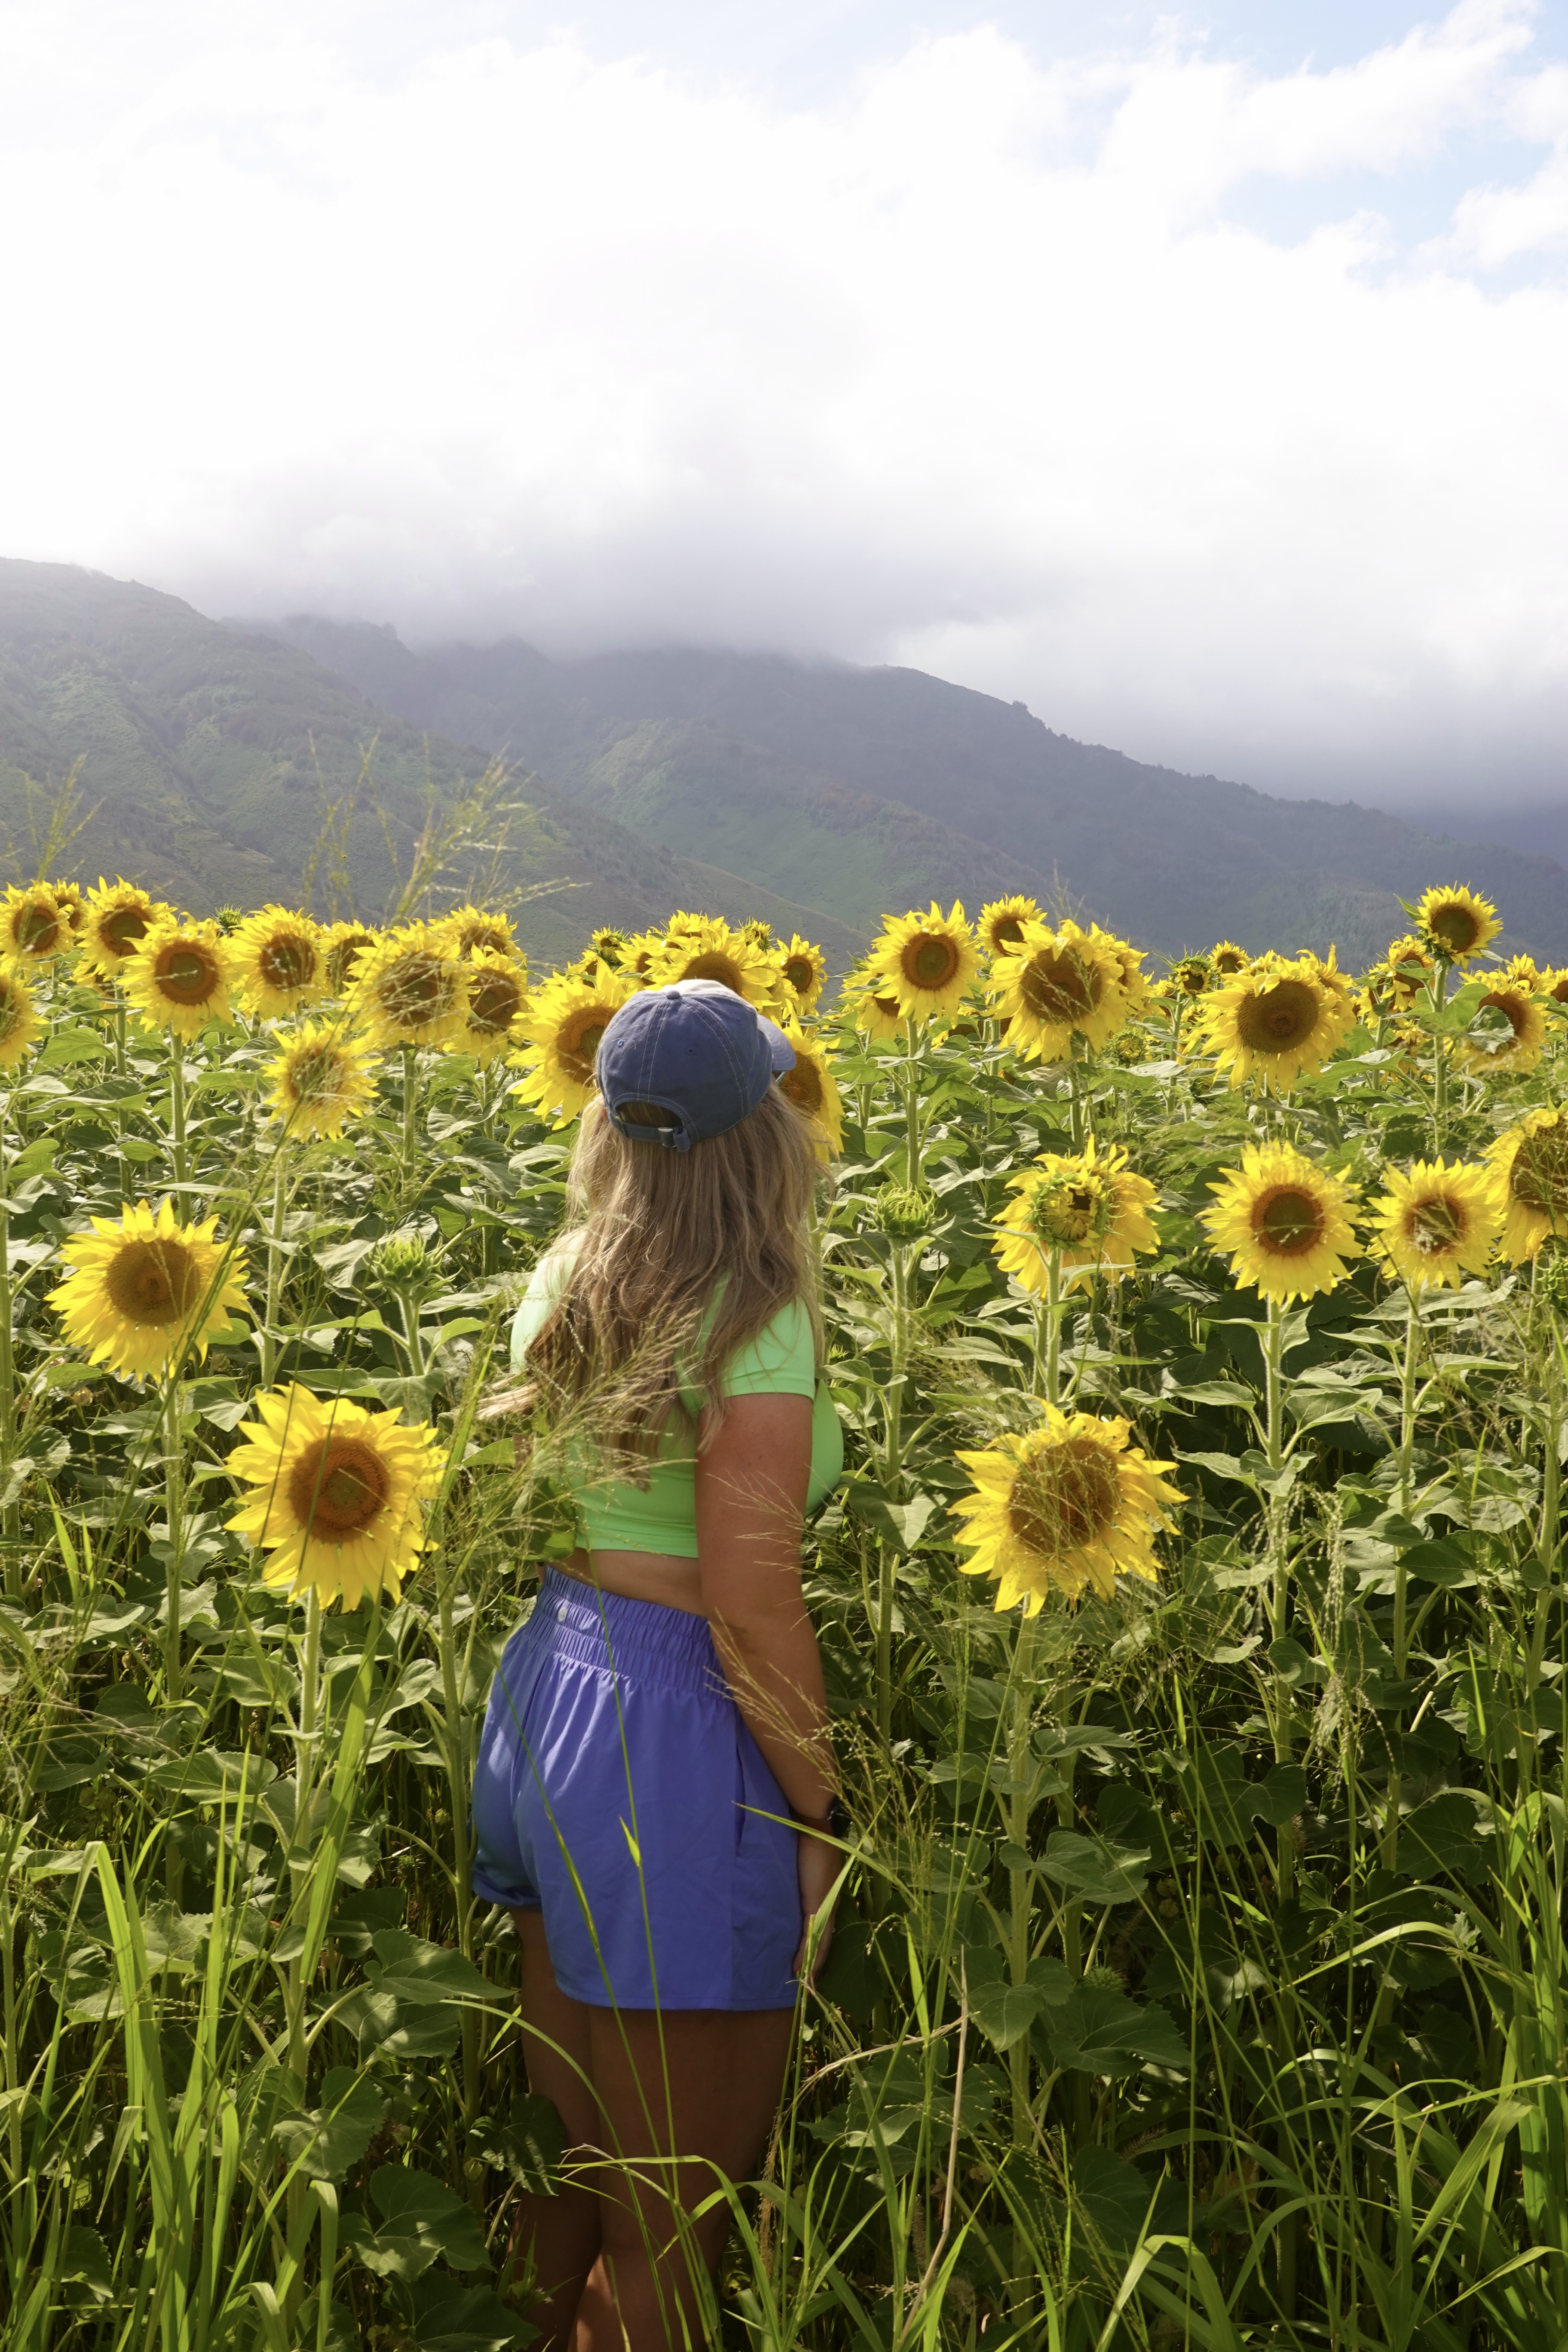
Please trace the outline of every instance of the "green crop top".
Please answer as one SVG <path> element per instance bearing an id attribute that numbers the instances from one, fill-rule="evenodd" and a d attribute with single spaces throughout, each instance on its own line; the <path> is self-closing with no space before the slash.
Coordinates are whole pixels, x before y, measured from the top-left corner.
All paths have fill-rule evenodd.
<path id="1" fill-rule="evenodd" d="M 698 1558 L 695 1462 L 687 1431 L 664 1430 L 646 1489 L 623 1481 L 585 1479 L 575 1491 L 589 1551 L 622 1549 L 689 1559 Z M 844 1461 L 842 1432 L 826 1386 L 816 1379 L 811 1319 L 799 1301 L 790 1301 L 730 1364 L 721 1379 L 722 1394 L 793 1394 L 814 1397 L 807 1509 L 815 1508 L 839 1481 Z M 513 1368 L 521 1371 L 527 1347 L 546 1320 L 570 1264 L 570 1249 L 558 1247 L 547 1253 L 535 1268 L 512 1325 L 510 1352 Z"/>

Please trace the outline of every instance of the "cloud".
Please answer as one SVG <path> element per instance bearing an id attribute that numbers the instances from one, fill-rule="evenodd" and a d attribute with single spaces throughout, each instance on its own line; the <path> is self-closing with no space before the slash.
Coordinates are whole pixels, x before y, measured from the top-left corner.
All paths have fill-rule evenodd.
<path id="1" fill-rule="evenodd" d="M 1165 36 L 1140 53 L 1042 62 L 993 29 L 926 39 L 814 108 L 590 53 L 572 37 L 417 48 L 392 72 L 353 70 L 306 15 L 247 18 L 141 76 L 100 60 L 81 117 L 13 95 L 0 163 L 12 320 L 26 324 L 0 387 L 5 551 L 81 562 L 178 590 L 209 611 L 391 618 L 412 639 L 518 630 L 553 649 L 691 639 L 915 661 L 1028 702 L 1063 730 L 1277 787 L 1397 796 L 1401 789 L 1545 788 L 1568 702 L 1568 520 L 1558 411 L 1568 353 L 1563 76 L 1532 61 L 1526 7 L 1470 0 L 1441 21 L 1336 69 L 1262 77 Z M 1403 250 L 1376 196 L 1471 140 L 1485 141 L 1489 179 L 1464 188 L 1441 240 Z M 1326 187 L 1320 224 L 1291 244 L 1247 226 L 1242 194 L 1268 180 Z M 42 92 L 59 62 L 42 30 L 31 69 Z"/>

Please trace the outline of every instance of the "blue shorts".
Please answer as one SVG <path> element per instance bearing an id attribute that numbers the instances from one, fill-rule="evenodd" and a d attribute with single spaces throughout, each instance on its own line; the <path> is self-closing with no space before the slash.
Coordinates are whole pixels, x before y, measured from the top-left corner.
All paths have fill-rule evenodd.
<path id="1" fill-rule="evenodd" d="M 734 1702 L 703 1616 L 597 1591 L 553 1570 L 547 1572 L 531 1615 L 509 1642 L 492 1687 L 473 1780 L 474 1893 L 506 1907 L 541 1909 L 556 1983 L 570 1998 L 600 2007 L 752 2011 L 794 2008 L 798 1991 L 791 1965 L 802 1934 L 795 1833 L 786 1821 L 790 1807 Z"/>

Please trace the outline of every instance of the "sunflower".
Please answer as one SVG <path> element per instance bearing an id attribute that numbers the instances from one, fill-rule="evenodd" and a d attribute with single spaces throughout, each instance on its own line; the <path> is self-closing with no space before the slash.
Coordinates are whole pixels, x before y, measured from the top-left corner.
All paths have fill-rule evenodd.
<path id="1" fill-rule="evenodd" d="M 1458 885 L 1426 890 L 1415 911 L 1419 939 L 1430 955 L 1443 961 L 1464 963 L 1486 949 L 1504 928 L 1492 903 L 1466 887 Z"/>
<path id="2" fill-rule="evenodd" d="M 379 1047 L 446 1045 L 460 1034 L 467 1008 L 469 970 L 455 955 L 449 940 L 437 928 L 420 920 L 395 929 L 356 960 L 348 1001 L 349 1013 Z"/>
<path id="3" fill-rule="evenodd" d="M 946 917 L 934 898 L 926 916 L 912 909 L 900 919 L 884 918 L 885 929 L 873 943 L 866 971 L 879 994 L 895 998 L 902 1017 L 920 1019 L 954 1012 L 979 970 L 979 959 L 962 903 L 956 900 Z"/>
<path id="4" fill-rule="evenodd" d="M 1170 968 L 1169 983 L 1174 994 L 1180 997 L 1194 998 L 1202 996 L 1212 984 L 1215 976 L 1207 957 L 1200 955 L 1190 955 L 1178 961 Z"/>
<path id="5" fill-rule="evenodd" d="M 771 925 L 766 921 L 760 919 L 752 919 L 741 926 L 743 936 L 764 953 L 771 953 L 775 948 L 776 944 Z"/>
<path id="6" fill-rule="evenodd" d="M 1117 966 L 1127 1015 L 1136 1014 L 1144 1009 L 1151 998 L 1152 984 L 1144 969 L 1142 953 L 1130 942 L 1113 934 L 1103 932 L 1097 926 L 1091 927 L 1090 939 L 1100 944 Z"/>
<path id="7" fill-rule="evenodd" d="M 1222 980 L 1231 980 L 1249 971 L 1252 960 L 1245 950 L 1235 942 L 1226 940 L 1217 943 L 1210 951 L 1206 960 L 1214 975 Z"/>
<path id="8" fill-rule="evenodd" d="M 48 884 L 68 924 L 72 944 L 79 943 L 87 918 L 87 898 L 82 887 L 74 881 L 57 880 Z"/>
<path id="9" fill-rule="evenodd" d="M 1501 1246 L 1515 1265 L 1535 1257 L 1547 1235 L 1568 1236 L 1568 1110 L 1543 1108 L 1533 1111 L 1499 1137 L 1487 1152 L 1495 1201 L 1502 1218 Z"/>
<path id="10" fill-rule="evenodd" d="M 626 933 L 614 927 L 603 927 L 591 933 L 588 950 L 610 969 L 618 969 L 626 957 L 628 943 Z"/>
<path id="11" fill-rule="evenodd" d="M 863 970 L 847 983 L 845 998 L 856 1028 L 870 1040 L 879 1042 L 894 1041 L 901 1034 L 902 1020 L 898 996 L 885 992 L 885 984 L 877 982 Z"/>
<path id="12" fill-rule="evenodd" d="M 780 984 L 776 966 L 769 954 L 721 918 L 679 915 L 671 920 L 666 941 L 649 961 L 645 976 L 651 986 L 662 986 L 698 977 L 715 981 L 764 1011 L 772 1010 L 778 1002 Z"/>
<path id="13" fill-rule="evenodd" d="M 293 1135 L 311 1139 L 339 1136 L 349 1119 L 360 1116 L 374 1097 L 377 1064 L 358 1038 L 344 1036 L 337 1028 L 309 1023 L 281 1042 L 279 1054 L 263 1074 L 274 1083 L 266 1102 Z"/>
<path id="14" fill-rule="evenodd" d="M 1303 950 L 1296 960 L 1307 968 L 1320 986 L 1338 1000 L 1347 1013 L 1349 1025 L 1353 1025 L 1356 1018 L 1354 981 L 1338 966 L 1336 946 L 1331 943 L 1327 957 L 1322 959 L 1310 950 Z"/>
<path id="15" fill-rule="evenodd" d="M 357 962 L 363 951 L 376 946 L 378 935 L 374 930 L 350 919 L 328 925 L 321 936 L 327 992 L 341 999 L 352 982 Z"/>
<path id="16" fill-rule="evenodd" d="M 1542 994 L 1559 1005 L 1568 1006 L 1568 968 L 1552 968 L 1541 974 L 1539 984 Z"/>
<path id="17" fill-rule="evenodd" d="M 822 949 L 794 933 L 787 946 L 779 945 L 778 957 L 784 987 L 784 1002 L 800 1015 L 811 1013 L 820 997 L 826 975 L 826 959 Z"/>
<path id="18" fill-rule="evenodd" d="M 1174 1465 L 1152 1460 L 1129 1443 L 1130 1423 L 1124 1419 L 1073 1413 L 1045 1404 L 1043 1425 L 1021 1434 L 1006 1433 L 982 1452 L 960 1452 L 955 1458 L 971 1473 L 976 1490 L 951 1507 L 968 1523 L 959 1541 L 973 1550 L 961 1565 L 965 1573 L 996 1578 L 998 1613 L 1022 1600 L 1026 1615 L 1037 1614 L 1047 1591 L 1058 1591 L 1076 1601 L 1089 1586 L 1100 1597 L 1110 1598 L 1119 1571 L 1153 1581 L 1158 1572 L 1152 1547 L 1154 1532 L 1173 1526 L 1170 1507 L 1184 1498 L 1159 1475 Z"/>
<path id="19" fill-rule="evenodd" d="M 1353 1231 L 1354 1197 L 1342 1178 L 1315 1166 L 1288 1143 L 1246 1148 L 1239 1169 L 1221 1170 L 1224 1181 L 1208 1188 L 1216 1194 L 1215 1205 L 1199 1213 L 1217 1248 L 1230 1257 L 1234 1277 L 1270 1299 L 1288 1300 L 1333 1289 L 1345 1275 L 1345 1261 L 1362 1254 Z"/>
<path id="20" fill-rule="evenodd" d="M 247 1492 L 227 1526 L 269 1555 L 262 1570 L 265 1584 L 295 1596 L 313 1589 L 323 1604 L 356 1608 L 364 1594 L 399 1596 L 404 1580 L 416 1571 L 425 1545 L 423 1505 L 434 1497 L 441 1483 L 445 1457 L 437 1433 L 428 1427 L 401 1427 L 399 1412 L 374 1412 L 341 1399 L 319 1400 L 296 1384 L 256 1398 L 259 1423 L 244 1424 L 227 1466 Z"/>
<path id="21" fill-rule="evenodd" d="M 1086 933 L 1074 922 L 1065 921 L 1054 930 L 1043 922 L 1028 922 L 1016 949 L 994 960 L 987 983 L 988 996 L 1006 1020 L 1002 1041 L 1026 1058 L 1059 1059 L 1068 1054 L 1075 1031 L 1097 1048 L 1123 1025 L 1128 1006 L 1120 961 L 1112 952 L 1109 936 L 1096 929 Z"/>
<path id="22" fill-rule="evenodd" d="M 1525 952 L 1510 957 L 1504 974 L 1506 982 L 1523 986 L 1530 992 L 1542 992 L 1546 976 L 1536 964 L 1534 959 Z"/>
<path id="23" fill-rule="evenodd" d="M 82 937 L 82 958 L 84 965 L 110 976 L 116 974 L 157 919 L 170 911 L 155 903 L 147 892 L 119 878 L 111 887 L 101 877 L 96 888 L 88 894 Z"/>
<path id="24" fill-rule="evenodd" d="M 1408 933 L 1391 942 L 1383 964 L 1393 991 L 1394 1010 L 1407 1011 L 1436 977 L 1437 961 L 1419 938 Z"/>
<path id="25" fill-rule="evenodd" d="M 325 992 L 327 979 L 320 927 L 309 917 L 272 904 L 241 921 L 228 941 L 235 982 L 247 1011 L 259 1019 L 270 1020 L 293 1013 Z"/>
<path id="26" fill-rule="evenodd" d="M 42 963 L 68 950 L 74 943 L 69 914 L 48 883 L 37 882 L 26 886 L 7 887 L 0 906 L 0 959 L 23 965 Z"/>
<path id="27" fill-rule="evenodd" d="M 1464 1273 L 1482 1274 L 1499 1238 L 1504 1215 L 1488 1169 L 1440 1160 L 1412 1165 L 1407 1174 L 1385 1171 L 1386 1190 L 1373 1204 L 1373 1233 L 1391 1268 L 1411 1288 L 1460 1285 Z"/>
<path id="28" fill-rule="evenodd" d="M 982 908 L 977 926 L 980 940 L 989 955 L 1012 952 L 1022 939 L 1025 923 L 1042 920 L 1039 906 L 1031 896 L 1015 895 L 988 903 Z"/>
<path id="29" fill-rule="evenodd" d="M 611 968 L 622 971 L 640 981 L 647 982 L 654 961 L 665 950 L 668 943 L 664 934 L 656 929 L 631 935 L 626 940 L 621 956 Z M 607 964 L 611 959 L 602 958 Z"/>
<path id="30" fill-rule="evenodd" d="M 215 1240 L 216 1218 L 194 1225 L 177 1224 L 171 1202 L 165 1198 L 155 1215 L 146 1201 L 123 1210 L 119 1222 L 94 1217 L 91 1234 L 69 1235 L 60 1248 L 68 1276 L 49 1294 L 49 1303 L 60 1308 L 68 1341 L 122 1377 L 157 1375 L 192 1352 L 204 1359 L 209 1339 L 246 1305 L 242 1289 L 247 1268 L 242 1252 L 229 1255 Z"/>
<path id="31" fill-rule="evenodd" d="M 1133 1265 L 1133 1252 L 1157 1250 L 1161 1239 L 1148 1214 L 1157 1197 L 1152 1184 L 1130 1171 L 1125 1149 L 1114 1144 L 1102 1153 L 1092 1136 L 1080 1155 L 1043 1154 L 1024 1173 L 1009 1181 L 1010 1200 L 994 1223 L 998 1237 L 994 1246 L 999 1265 L 1036 1296 L 1047 1293 L 1051 1254 L 1058 1252 L 1059 1271 L 1077 1280 L 1100 1272 L 1115 1280 Z"/>
<path id="32" fill-rule="evenodd" d="M 229 1021 L 231 969 L 227 946 L 215 923 L 167 914 L 157 919 L 120 969 L 126 992 L 144 1026 L 154 1030 L 166 1027 L 182 1039 L 195 1038 L 209 1023 Z"/>
<path id="33" fill-rule="evenodd" d="M 594 1097 L 594 1062 L 602 1035 L 615 1012 L 637 992 L 629 977 L 600 968 L 600 976 L 593 981 L 559 973 L 550 979 L 530 1001 L 521 1024 L 524 1043 L 510 1058 L 511 1066 L 526 1068 L 530 1074 L 509 1091 L 561 1128 L 570 1123 Z"/>
<path id="34" fill-rule="evenodd" d="M 1461 1040 L 1458 1050 L 1460 1061 L 1473 1074 L 1529 1071 L 1539 1062 L 1547 1039 L 1547 1020 L 1542 1003 L 1522 982 L 1507 981 L 1481 997 L 1476 1018 L 1488 1013 L 1495 1017 L 1489 1026 L 1492 1034 L 1485 1039 Z"/>
<path id="35" fill-rule="evenodd" d="M 833 1073 L 829 1048 L 818 1035 L 788 1023 L 784 1030 L 796 1055 L 793 1067 L 781 1075 L 778 1083 L 782 1093 L 800 1110 L 819 1132 L 829 1158 L 837 1156 L 842 1148 L 842 1103 Z"/>
<path id="36" fill-rule="evenodd" d="M 485 1067 L 521 1043 L 521 1019 L 529 1003 L 526 971 L 520 959 L 496 949 L 478 948 L 470 953 L 467 1009 L 462 1029 L 450 1040 L 450 1050 L 470 1054 Z"/>
<path id="37" fill-rule="evenodd" d="M 468 905 L 443 918 L 435 928 L 447 937 L 458 955 L 466 961 L 480 949 L 519 961 L 522 954 L 516 940 L 510 919 L 504 914 L 492 914 Z"/>
<path id="38" fill-rule="evenodd" d="M 42 1024 L 36 1011 L 27 982 L 19 971 L 0 969 L 0 1068 L 15 1068 L 31 1048 L 41 1031 Z"/>
<path id="39" fill-rule="evenodd" d="M 1317 1070 L 1351 1028 L 1355 1015 L 1347 992 L 1325 984 L 1312 962 L 1268 954 L 1258 959 L 1246 974 L 1215 990 L 1200 1007 L 1195 1019 L 1205 1048 L 1215 1054 L 1217 1069 L 1230 1068 L 1232 1087 L 1255 1074 L 1265 1088 L 1286 1089 L 1304 1073 Z"/>

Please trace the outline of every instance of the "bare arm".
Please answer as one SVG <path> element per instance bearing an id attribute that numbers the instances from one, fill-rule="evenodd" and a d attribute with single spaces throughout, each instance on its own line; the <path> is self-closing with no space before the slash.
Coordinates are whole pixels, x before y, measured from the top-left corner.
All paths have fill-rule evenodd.
<path id="1" fill-rule="evenodd" d="M 831 1748 L 820 1655 L 802 1594 L 800 1563 L 801 1529 L 810 1470 L 813 1400 L 793 1395 L 763 1394 L 736 1397 L 696 1468 L 696 1512 L 702 1602 L 736 1702 L 793 1809 L 816 1820 L 826 1815 L 837 1783 Z"/>

